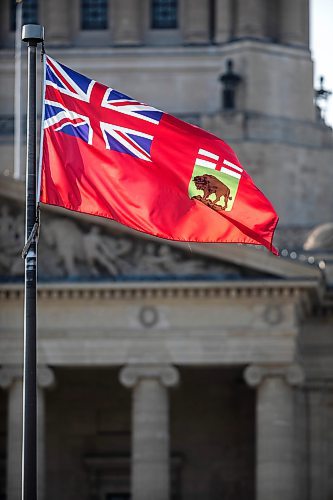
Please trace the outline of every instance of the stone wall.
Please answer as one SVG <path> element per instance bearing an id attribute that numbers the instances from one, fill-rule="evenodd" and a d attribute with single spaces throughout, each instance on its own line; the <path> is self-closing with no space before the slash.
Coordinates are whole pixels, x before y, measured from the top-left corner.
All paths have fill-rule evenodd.
<path id="1" fill-rule="evenodd" d="M 7 443 L 6 445 L 7 437 L 7 395 L 5 391 L 0 390 L 0 499 L 5 500 L 6 482 L 6 463 Z"/>

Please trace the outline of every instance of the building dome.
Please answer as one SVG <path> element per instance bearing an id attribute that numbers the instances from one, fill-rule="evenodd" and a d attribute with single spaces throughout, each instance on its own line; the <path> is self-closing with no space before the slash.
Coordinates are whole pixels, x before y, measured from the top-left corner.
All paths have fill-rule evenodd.
<path id="1" fill-rule="evenodd" d="M 327 223 L 321 224 L 314 228 L 309 234 L 302 248 L 307 251 L 314 250 L 318 250 L 333 251 L 333 222 L 329 222 Z"/>

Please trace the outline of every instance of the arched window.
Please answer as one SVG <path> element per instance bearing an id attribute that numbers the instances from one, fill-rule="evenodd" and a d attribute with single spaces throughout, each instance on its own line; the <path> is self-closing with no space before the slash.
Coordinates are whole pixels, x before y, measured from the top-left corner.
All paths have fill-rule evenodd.
<path id="1" fill-rule="evenodd" d="M 151 25 L 152 29 L 176 29 L 178 26 L 177 18 L 178 10 L 178 4 L 177 0 L 152 0 L 151 21 L 152 21 Z"/>
<path id="2" fill-rule="evenodd" d="M 107 29 L 107 0 L 81 0 L 81 30 L 103 30 Z"/>
<path id="3" fill-rule="evenodd" d="M 38 0 L 24 0 L 22 4 L 22 24 L 38 24 Z M 12 31 L 16 31 L 16 8 L 17 4 L 16 0 L 11 0 L 10 19 L 10 27 Z"/>

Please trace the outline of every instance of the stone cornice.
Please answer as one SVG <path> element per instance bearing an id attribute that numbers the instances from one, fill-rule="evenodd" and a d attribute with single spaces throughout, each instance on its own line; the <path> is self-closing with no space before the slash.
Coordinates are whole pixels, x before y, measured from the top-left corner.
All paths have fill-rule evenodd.
<path id="1" fill-rule="evenodd" d="M 84 57 L 88 60 L 96 61 L 100 62 L 106 60 L 110 67 L 123 67 L 128 65 L 128 61 L 134 62 L 138 65 L 142 58 L 148 59 L 153 58 L 156 66 L 155 58 L 163 59 L 167 58 L 175 60 L 186 57 L 187 66 L 193 64 L 192 60 L 197 60 L 206 59 L 206 67 L 216 62 L 220 63 L 220 59 L 226 52 L 234 54 L 240 51 L 248 50 L 275 55 L 285 55 L 299 59 L 309 60 L 310 52 L 307 47 L 300 47 L 264 42 L 247 38 L 236 40 L 231 44 L 197 46 L 193 45 L 153 46 L 136 46 L 133 51 L 133 47 L 110 46 L 108 47 L 95 47 L 79 46 L 50 48 L 52 57 L 59 56 L 66 57 Z M 13 49 L 7 48 L 3 48 L 0 53 L 0 61 L 7 71 L 11 71 L 12 67 L 8 61 L 13 54 Z M 119 57 L 109 57 L 115 55 Z"/>
<path id="2" fill-rule="evenodd" d="M 250 299 L 255 298 L 266 299 L 288 299 L 299 300 L 309 305 L 309 300 L 312 295 L 315 300 L 320 292 L 317 280 L 302 280 L 284 281 L 266 280 L 262 281 L 254 280 L 238 281 L 208 282 L 197 281 L 181 282 L 157 282 L 105 283 L 70 283 L 66 282 L 47 284 L 38 284 L 38 299 L 67 300 L 89 299 L 93 298 L 113 300 L 152 299 L 175 298 L 190 299 L 197 298 L 208 299 L 212 298 L 227 299 Z M 24 284 L 0 284 L 0 300 L 13 300 L 23 298 L 24 290 Z"/>

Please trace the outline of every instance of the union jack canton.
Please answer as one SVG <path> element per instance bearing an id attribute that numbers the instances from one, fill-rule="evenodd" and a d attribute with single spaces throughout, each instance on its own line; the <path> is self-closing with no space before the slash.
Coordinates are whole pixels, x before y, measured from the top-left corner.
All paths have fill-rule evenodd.
<path id="1" fill-rule="evenodd" d="M 124 153 L 149 162 L 151 161 L 151 148 L 156 129 L 162 117 L 163 113 L 155 108 L 139 102 L 128 96 L 88 78 L 59 63 L 47 56 L 46 61 L 44 129 L 52 127 L 54 131 L 64 133 L 78 138 L 95 147 L 109 149 L 120 153 Z"/>

